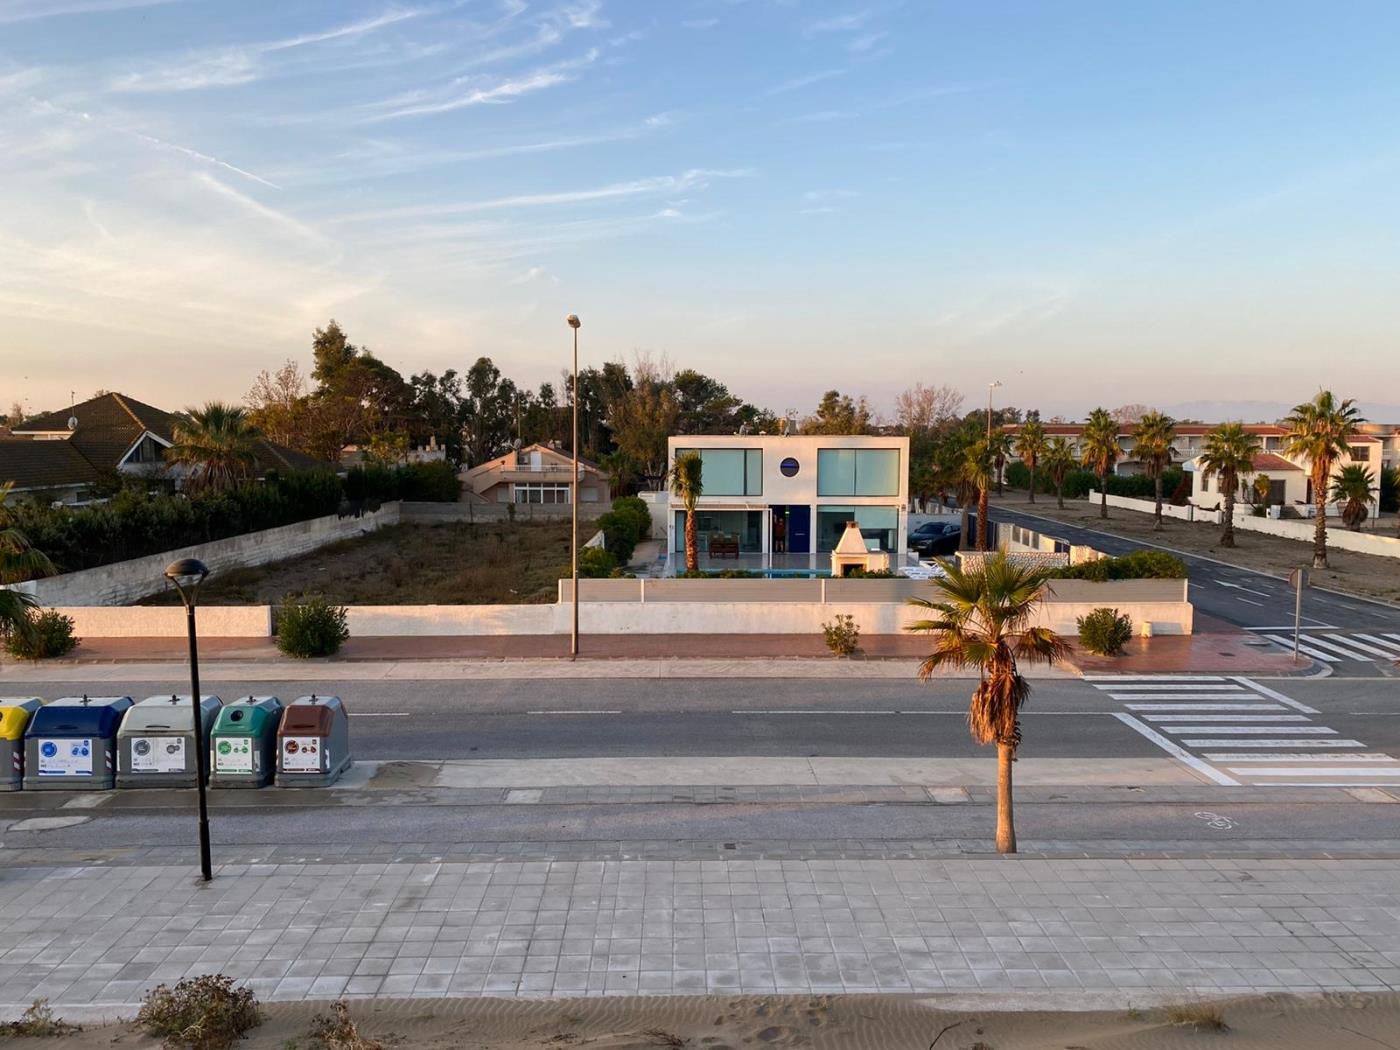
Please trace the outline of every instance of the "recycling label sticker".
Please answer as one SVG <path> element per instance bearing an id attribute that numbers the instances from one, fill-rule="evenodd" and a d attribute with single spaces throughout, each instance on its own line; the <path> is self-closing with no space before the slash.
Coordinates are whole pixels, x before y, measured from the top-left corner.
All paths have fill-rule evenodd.
<path id="1" fill-rule="evenodd" d="M 93 740 L 89 738 L 41 739 L 37 742 L 38 758 L 38 775 L 43 776 L 93 776 L 94 753 Z"/>
<path id="2" fill-rule="evenodd" d="M 218 739 L 214 749 L 215 771 L 225 773 L 252 773 L 254 769 L 254 751 L 252 738 L 243 737 Z"/>
<path id="3" fill-rule="evenodd" d="M 282 740 L 282 770 L 292 772 L 321 772 L 321 752 L 322 740 L 318 737 L 287 737 Z"/>
<path id="4" fill-rule="evenodd" d="M 131 772 L 156 772 L 165 773 L 184 772 L 186 767 L 185 758 L 185 738 L 181 736 L 167 736 L 163 737 L 137 737 L 131 740 Z"/>

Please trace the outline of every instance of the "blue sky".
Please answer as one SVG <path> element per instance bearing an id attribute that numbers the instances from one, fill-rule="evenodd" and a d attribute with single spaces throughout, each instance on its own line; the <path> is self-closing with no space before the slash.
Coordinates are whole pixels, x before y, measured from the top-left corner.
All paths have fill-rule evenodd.
<path id="1" fill-rule="evenodd" d="M 1400 402 L 1400 69 L 1394 58 L 1400 11 L 1394 3 L 838 2 L 831 0 L 448 0 L 434 3 L 0 0 L 0 399 L 45 407 L 105 386 L 170 406 L 244 393 L 258 369 L 308 354 L 309 331 L 331 316 L 404 372 L 464 366 L 483 353 L 526 383 L 556 378 L 569 353 L 564 315 L 581 314 L 583 355 L 593 362 L 647 352 L 717 375 L 742 395 L 778 410 L 810 407 L 826 387 L 867 394 L 881 407 L 913 381 L 959 385 L 976 404 L 989 378 L 1005 382 L 1002 401 L 1076 416 L 1096 403 L 1305 399 L 1321 383 L 1364 400 Z"/>

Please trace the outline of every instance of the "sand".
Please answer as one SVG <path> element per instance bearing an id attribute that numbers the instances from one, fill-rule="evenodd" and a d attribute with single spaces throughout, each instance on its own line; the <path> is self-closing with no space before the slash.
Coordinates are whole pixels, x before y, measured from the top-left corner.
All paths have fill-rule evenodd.
<path id="1" fill-rule="evenodd" d="M 555 1001 L 481 998 L 351 1001 L 351 1014 L 363 1034 L 383 1041 L 385 1046 L 473 1050 L 687 1048 L 695 1050 L 750 1050 L 803 1047 L 849 1050 L 1047 1050 L 1170 1050 L 1219 1046 L 1233 1050 L 1369 1050 L 1400 1047 L 1400 994 L 1355 993 L 1309 997 L 1280 995 L 1219 1002 L 1228 1033 L 1172 1023 L 1163 1009 L 1068 1013 L 941 1010 L 933 999 L 904 996 L 786 996 L 607 998 Z M 238 1046 L 247 1050 L 316 1050 L 320 1044 L 305 1035 L 312 1015 L 327 1009 L 326 1003 L 281 1003 L 265 1006 L 265 1022 Z M 158 1041 L 116 1023 L 96 1026 L 63 1038 L 5 1040 L 6 1047 L 76 1050 L 117 1047 L 127 1050 L 159 1046 Z"/>

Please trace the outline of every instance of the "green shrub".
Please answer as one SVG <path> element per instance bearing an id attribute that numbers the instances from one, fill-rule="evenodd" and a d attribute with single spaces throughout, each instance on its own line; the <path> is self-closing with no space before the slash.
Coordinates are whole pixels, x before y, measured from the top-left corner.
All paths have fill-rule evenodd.
<path id="1" fill-rule="evenodd" d="M 29 615 L 30 631 L 26 633 L 11 631 L 5 641 L 5 648 L 10 655 L 19 659 L 37 660 L 62 656 L 72 651 L 79 641 L 74 634 L 74 621 L 53 608 Z"/>
<path id="2" fill-rule="evenodd" d="M 1382 467 L 1379 479 L 1379 496 L 1380 508 L 1382 512 L 1392 513 L 1400 509 L 1400 467 Z"/>
<path id="3" fill-rule="evenodd" d="M 302 658 L 334 655 L 349 636 L 346 609 L 342 606 L 332 605 L 320 596 L 310 596 L 299 601 L 291 597 L 287 598 L 278 610 L 276 627 L 278 649 L 286 655 Z"/>
<path id="4" fill-rule="evenodd" d="M 889 569 L 867 569 L 861 566 L 855 566 L 845 573 L 844 578 L 883 579 L 897 578 L 898 574 Z"/>
<path id="5" fill-rule="evenodd" d="M 832 621 L 823 623 L 822 627 L 826 645 L 834 655 L 842 657 L 852 655 L 857 649 L 859 644 L 860 630 L 851 614 L 837 614 Z"/>
<path id="6" fill-rule="evenodd" d="M 1082 617 L 1077 618 L 1078 635 L 1081 645 L 1090 652 L 1105 656 L 1117 656 L 1132 637 L 1133 628 L 1131 619 L 1126 615 L 1120 615 L 1116 609 L 1101 607 Z"/>
<path id="7" fill-rule="evenodd" d="M 262 1018 L 253 991 L 246 986 L 235 988 L 232 979 L 223 975 L 205 975 L 179 981 L 173 989 L 161 984 L 147 994 L 134 1023 L 151 1035 L 163 1039 L 166 1047 L 187 1047 L 193 1050 L 226 1050 L 261 1023 Z"/>
<path id="8" fill-rule="evenodd" d="M 651 538 L 652 518 L 647 504 L 637 496 L 626 496 L 614 500 L 612 504 L 612 512 L 629 516 L 635 520 L 637 527 L 638 542 Z"/>
<path id="9" fill-rule="evenodd" d="M 1105 558 L 1059 569 L 1052 574 L 1052 578 L 1079 579 L 1100 582 L 1111 580 L 1146 579 L 1184 579 L 1188 577 L 1187 565 L 1181 559 L 1164 551 L 1141 549 L 1124 556 Z"/>
<path id="10" fill-rule="evenodd" d="M 686 570 L 676 574 L 676 578 L 681 579 L 749 579 L 762 578 L 762 573 L 750 570 L 727 568 L 728 569 L 710 571 L 702 570 Z"/>
<path id="11" fill-rule="evenodd" d="M 610 511 L 598 517 L 597 526 L 603 532 L 605 545 L 608 551 L 612 553 L 619 565 L 625 565 L 629 563 L 639 539 L 639 526 L 635 515 L 627 512 Z"/>
<path id="12" fill-rule="evenodd" d="M 376 463 L 369 463 L 350 468 L 344 479 L 344 497 L 356 506 L 368 503 L 380 503 L 401 500 L 417 502 L 458 502 L 461 486 L 454 467 L 446 461 L 401 465 L 392 467 Z"/>
<path id="13" fill-rule="evenodd" d="M 618 568 L 617 560 L 610 551 L 600 547 L 587 547 L 580 550 L 578 560 L 578 570 L 580 578 L 604 578 L 613 574 Z"/>

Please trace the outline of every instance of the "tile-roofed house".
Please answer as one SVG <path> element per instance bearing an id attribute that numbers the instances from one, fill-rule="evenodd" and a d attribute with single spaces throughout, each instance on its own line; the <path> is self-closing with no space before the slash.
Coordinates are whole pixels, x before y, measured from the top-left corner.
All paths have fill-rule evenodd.
<path id="1" fill-rule="evenodd" d="M 463 485 L 463 500 L 476 503 L 568 504 L 572 483 L 572 460 L 569 454 L 544 444 L 532 444 L 460 472 L 458 476 Z M 610 495 L 609 474 L 598 465 L 579 458 L 579 503 L 605 503 Z"/>
<path id="2" fill-rule="evenodd" d="M 0 442 L 0 483 L 13 479 L 16 491 L 52 490 L 65 502 L 83 502 L 88 487 L 112 474 L 165 474 L 164 451 L 173 445 L 178 416 L 120 393 L 105 393 L 63 410 L 33 416 L 13 426 L 13 438 Z M 297 451 L 260 438 L 255 441 L 255 472 L 259 477 L 271 471 L 322 469 L 330 465 Z M 38 452 L 35 447 L 50 447 L 52 451 Z"/>

